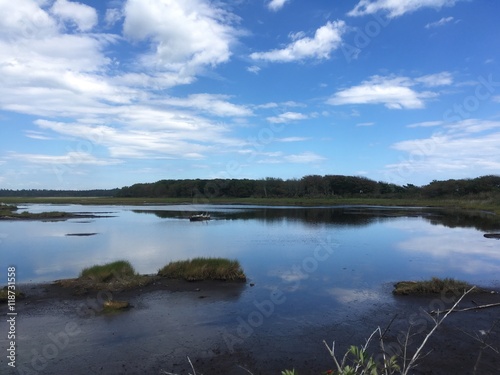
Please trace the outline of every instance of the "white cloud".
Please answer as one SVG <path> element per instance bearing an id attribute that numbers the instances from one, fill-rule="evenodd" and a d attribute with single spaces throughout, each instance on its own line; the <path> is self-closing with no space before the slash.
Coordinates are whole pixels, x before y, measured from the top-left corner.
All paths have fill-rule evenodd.
<path id="1" fill-rule="evenodd" d="M 441 121 L 428 121 L 424 122 L 414 123 L 407 126 L 408 128 L 427 127 L 432 127 L 444 125 L 442 124 L 445 122 Z"/>
<path id="2" fill-rule="evenodd" d="M 293 42 L 282 49 L 277 49 L 266 52 L 255 52 L 249 56 L 254 60 L 261 60 L 275 62 L 290 62 L 308 59 L 330 59 L 330 53 L 340 47 L 342 40 L 342 36 L 346 29 L 345 21 L 336 21 L 332 22 L 328 21 L 327 24 L 317 29 L 313 38 L 306 37 L 298 34 L 293 34 L 292 37 Z"/>
<path id="3" fill-rule="evenodd" d="M 357 104 L 384 104 L 387 108 L 394 109 L 408 109 L 423 108 L 425 104 L 422 97 L 428 94 L 421 94 L 411 89 L 407 83 L 403 82 L 405 78 L 398 77 L 394 78 L 380 77 L 376 76 L 371 78 L 369 81 L 365 81 L 360 85 L 349 88 L 338 92 L 326 102 L 332 105 Z"/>
<path id="4" fill-rule="evenodd" d="M 257 74 L 260 72 L 261 68 L 255 65 L 248 67 L 247 70 L 248 71 L 252 73 Z"/>
<path id="5" fill-rule="evenodd" d="M 438 73 L 422 76 L 415 79 L 415 82 L 421 83 L 425 86 L 429 87 L 433 87 L 451 85 L 453 82 L 453 78 L 452 74 L 446 71 Z"/>
<path id="6" fill-rule="evenodd" d="M 64 22 L 74 23 L 79 30 L 84 32 L 89 31 L 96 26 L 98 19 L 97 13 L 95 9 L 87 5 L 76 2 L 70 2 L 66 0 L 57 0 L 50 9 L 51 13 L 55 15 Z"/>
<path id="7" fill-rule="evenodd" d="M 389 76 L 373 76 L 368 80 L 363 82 L 359 85 L 348 88 L 337 92 L 326 102 L 332 105 L 359 104 L 384 104 L 387 108 L 394 109 L 417 109 L 425 107 L 425 99 L 436 97 L 438 93 L 427 91 L 418 91 L 414 87 L 420 85 L 427 87 L 432 87 L 452 84 L 451 74 L 446 72 L 436 74 L 428 75 L 412 79 L 407 77 Z"/>
<path id="8" fill-rule="evenodd" d="M 295 112 L 286 112 L 276 116 L 268 117 L 267 120 L 271 123 L 287 123 L 293 121 L 303 120 L 308 118 L 307 116 L 301 113 Z"/>
<path id="9" fill-rule="evenodd" d="M 239 149 L 245 142 L 226 136 L 227 128 L 219 124 L 214 124 L 203 118 L 185 113 L 138 106 L 132 106 L 124 108 L 117 108 L 113 123 L 129 125 L 125 126 L 113 126 L 89 123 L 68 123 L 43 120 L 37 120 L 35 124 L 45 131 L 49 130 L 57 134 L 87 141 L 96 146 L 104 146 L 113 158 L 202 158 L 208 152 L 215 153 L 224 147 L 225 151 Z"/>
<path id="10" fill-rule="evenodd" d="M 355 125 L 358 127 L 367 127 L 372 126 L 376 123 L 372 122 L 365 122 L 363 123 L 359 123 Z"/>
<path id="11" fill-rule="evenodd" d="M 273 11 L 277 11 L 281 9 L 289 0 L 272 0 L 268 2 L 267 6 L 269 10 Z"/>
<path id="12" fill-rule="evenodd" d="M 325 158 L 315 153 L 311 152 L 302 152 L 304 153 L 288 155 L 284 157 L 284 160 L 291 163 L 316 163 L 325 160 Z"/>
<path id="13" fill-rule="evenodd" d="M 51 140 L 52 138 L 47 136 L 43 133 L 38 131 L 28 130 L 26 131 L 25 132 L 26 136 L 29 138 L 41 140 Z"/>
<path id="14" fill-rule="evenodd" d="M 169 98 L 161 100 L 160 102 L 173 106 L 188 108 L 222 117 L 231 116 L 239 117 L 250 116 L 252 115 L 252 111 L 245 106 L 236 105 L 231 103 L 226 100 L 230 97 L 226 95 L 196 94 L 193 94 L 185 98 Z"/>
<path id="15" fill-rule="evenodd" d="M 412 175 L 422 175 L 428 178 L 439 178 L 444 173 L 450 177 L 461 178 L 496 173 L 500 170 L 500 121 L 489 121 L 477 119 L 470 119 L 452 123 L 441 123 L 442 127 L 428 138 L 401 141 L 392 145 L 393 149 L 404 152 L 407 156 L 397 163 L 391 164 L 386 166 L 387 171 L 394 176 L 399 176 L 404 179 Z M 437 126 L 439 122 L 428 122 L 429 126 Z"/>
<path id="16" fill-rule="evenodd" d="M 286 155 L 281 152 L 261 152 L 258 156 L 265 156 L 267 159 L 262 159 L 257 161 L 257 163 L 264 164 L 281 164 L 286 162 L 296 164 L 302 164 L 317 163 L 326 160 L 324 157 L 313 152 L 305 152 L 297 154 L 290 154 Z"/>
<path id="17" fill-rule="evenodd" d="M 438 21 L 426 24 L 425 27 L 425 28 L 430 29 L 428 28 L 433 28 L 442 26 L 454 20 L 454 17 L 450 17 L 444 17 L 442 18 Z"/>
<path id="18" fill-rule="evenodd" d="M 347 14 L 350 16 L 363 16 L 377 13 L 381 11 L 387 13 L 389 18 L 393 18 L 401 16 L 407 13 L 410 13 L 418 10 L 422 8 L 430 8 L 439 9 L 446 6 L 452 6 L 460 0 L 360 0 L 356 6 Z"/>
<path id="19" fill-rule="evenodd" d="M 65 1 L 51 2 L 24 0 L 20 2 L 0 2 L 0 14 L 9 14 L 9 17 L 0 17 L 0 78 L 0 109 L 38 116 L 35 124 L 44 132 L 30 131 L 25 133 L 27 137 L 40 140 L 68 138 L 88 140 L 106 150 L 114 158 L 175 158 L 200 159 L 211 153 L 231 152 L 245 146 L 245 141 L 229 137 L 229 126 L 211 121 L 210 116 L 241 117 L 254 115 L 247 106 L 231 103 L 227 95 L 196 94 L 181 98 L 158 96 L 156 90 L 191 82 L 203 67 L 214 66 L 227 60 L 230 55 L 229 47 L 237 32 L 230 26 L 236 17 L 204 0 L 167 1 L 130 0 L 124 10 L 125 23 L 128 28 L 145 24 L 145 29 L 127 29 L 129 37 L 141 42 L 127 45 L 133 57 L 152 46 L 157 51 L 149 56 L 150 62 L 146 69 L 135 61 L 121 61 L 105 56 L 109 47 L 118 42 L 126 44 L 120 35 L 85 32 L 94 26 L 93 9 L 78 3 Z M 74 155 L 52 156 L 36 155 L 28 159 L 40 162 L 64 162 Z M 108 27 L 122 15 L 117 9 L 107 13 Z M 183 46 L 168 54 L 169 43 L 178 39 Z M 61 21 L 75 23 L 72 30 L 62 27 Z M 57 121 L 62 117 L 74 119 L 67 122 Z M 91 159 L 81 158 L 84 163 L 91 164 Z M 21 161 L 29 158 L 19 154 Z M 164 64 L 162 59 L 170 59 Z"/>
<path id="20" fill-rule="evenodd" d="M 123 18 L 123 14 L 121 10 L 116 8 L 106 9 L 105 20 L 107 27 L 110 27 L 116 24 L 119 20 Z"/>
<path id="21" fill-rule="evenodd" d="M 281 142 L 286 142 L 284 143 L 291 142 L 300 142 L 310 140 L 310 138 L 308 137 L 286 137 L 282 138 L 276 139 L 276 141 Z"/>
<path id="22" fill-rule="evenodd" d="M 7 156 L 18 161 L 22 161 L 30 163 L 39 164 L 73 165 L 96 165 L 100 166 L 117 164 L 122 162 L 120 160 L 112 159 L 99 159 L 92 155 L 84 152 L 69 152 L 64 155 L 55 155 L 57 156 L 38 154 L 27 154 L 11 152 Z"/>
<path id="23" fill-rule="evenodd" d="M 176 0 L 166 1 L 144 0 L 128 0 L 124 9 L 124 35 L 132 41 L 143 41 L 150 43 L 154 52 L 143 56 L 141 63 L 150 70 L 168 72 L 183 76 L 190 79 L 204 67 L 217 65 L 229 61 L 231 55 L 230 46 L 235 40 L 237 32 L 230 24 L 235 21 L 235 17 L 205 0 Z"/>

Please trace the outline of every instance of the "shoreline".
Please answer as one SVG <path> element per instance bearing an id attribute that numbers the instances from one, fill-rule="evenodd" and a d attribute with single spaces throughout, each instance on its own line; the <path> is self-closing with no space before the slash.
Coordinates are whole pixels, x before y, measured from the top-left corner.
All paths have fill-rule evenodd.
<path id="1" fill-rule="evenodd" d="M 323 198 L 212 198 L 208 199 L 170 198 L 128 198 L 106 197 L 0 197 L 0 202 L 8 204 L 51 204 L 55 205 L 66 204 L 89 205 L 122 205 L 126 206 L 169 205 L 243 205 L 282 206 L 313 207 L 327 206 L 332 207 L 345 205 L 350 206 L 371 206 L 394 207 L 437 208 L 448 209 L 471 210 L 500 215 L 500 204 L 488 200 L 442 199 L 437 200 L 420 198 L 376 198 L 372 197 L 362 198 L 343 198 L 339 197 Z"/>

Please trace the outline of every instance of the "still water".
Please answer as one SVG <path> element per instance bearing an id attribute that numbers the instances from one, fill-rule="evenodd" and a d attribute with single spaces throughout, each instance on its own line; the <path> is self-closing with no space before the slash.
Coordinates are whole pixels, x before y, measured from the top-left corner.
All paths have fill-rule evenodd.
<path id="1" fill-rule="evenodd" d="M 433 276 L 458 278 L 481 285 L 498 287 L 500 275 L 500 241 L 485 238 L 483 233 L 500 231 L 499 220 L 488 214 L 465 214 L 416 208 L 392 209 L 377 207 L 327 207 L 307 208 L 239 206 L 129 206 L 27 205 L 21 209 L 37 212 L 54 210 L 91 213 L 98 217 L 49 222 L 31 221 L 0 221 L 0 267 L 5 271 L 9 264 L 16 266 L 18 282 L 42 282 L 77 276 L 82 268 L 120 259 L 129 260 L 139 273 L 154 273 L 169 261 L 202 256 L 238 258 L 248 278 L 247 283 L 227 284 L 215 290 L 205 290 L 204 283 L 193 285 L 193 292 L 179 293 L 154 292 L 135 295 L 130 301 L 134 308 L 117 315 L 86 315 L 89 310 L 80 310 L 80 303 L 88 307 L 97 296 L 91 294 L 77 303 L 59 299 L 42 306 L 20 303 L 18 352 L 17 363 L 28 369 L 44 368 L 46 374 L 128 373 L 132 374 L 185 373 L 192 371 L 185 357 L 200 359 L 202 363 L 195 362 L 205 374 L 245 374 L 241 365 L 255 373 L 280 373 L 285 368 L 295 368 L 301 373 L 322 373 L 333 365 L 323 346 L 323 339 L 336 340 L 341 348 L 364 341 L 377 325 L 386 325 L 400 312 L 401 318 L 392 325 L 406 333 L 408 323 L 402 302 L 391 295 L 392 283 L 405 279 L 423 279 Z M 71 338 L 70 344 L 54 354 L 47 349 L 55 347 L 50 337 L 65 331 L 67 323 L 77 327 L 79 334 Z M 187 217 L 198 212 L 209 212 L 212 218 L 210 222 L 190 222 Z M 479 321 L 475 332 L 489 328 Z M 41 352 L 44 362 L 38 362 Z"/>
<path id="2" fill-rule="evenodd" d="M 500 223 L 494 216 L 486 214 L 464 215 L 456 212 L 415 208 L 395 209 L 376 207 L 326 207 L 304 208 L 219 205 L 103 206 L 57 205 L 24 205 L 19 209 L 32 212 L 61 211 L 92 213 L 98 217 L 47 222 L 33 221 L 0 221 L 0 267 L 5 270 L 8 265 L 16 265 L 18 282 L 44 282 L 64 278 L 76 277 L 82 268 L 120 259 L 129 260 L 139 273 L 151 274 L 170 261 L 198 257 L 227 257 L 239 260 L 250 282 L 295 289 L 305 289 L 314 294 L 334 293 L 338 298 L 352 298 L 348 291 L 372 289 L 378 286 L 404 279 L 424 279 L 432 276 L 457 278 L 483 285 L 497 285 L 500 278 L 500 241 L 484 238 L 483 233 L 500 231 Z M 210 222 L 191 222 L 187 219 L 192 213 L 209 212 L 212 218 Z"/>

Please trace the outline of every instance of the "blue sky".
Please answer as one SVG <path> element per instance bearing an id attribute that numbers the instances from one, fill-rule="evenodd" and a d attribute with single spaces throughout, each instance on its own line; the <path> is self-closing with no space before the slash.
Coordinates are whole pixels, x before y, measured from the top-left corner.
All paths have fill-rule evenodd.
<path id="1" fill-rule="evenodd" d="M 217 1 L 199 0 L 85 0 L 80 2 L 64 0 L 0 0 L 0 32 L 0 188 L 75 189 L 110 188 L 163 179 L 204 178 L 298 178 L 310 174 L 339 174 L 364 176 L 378 181 L 422 185 L 435 179 L 470 178 L 500 172 L 500 2 L 483 0 L 252 0 Z"/>

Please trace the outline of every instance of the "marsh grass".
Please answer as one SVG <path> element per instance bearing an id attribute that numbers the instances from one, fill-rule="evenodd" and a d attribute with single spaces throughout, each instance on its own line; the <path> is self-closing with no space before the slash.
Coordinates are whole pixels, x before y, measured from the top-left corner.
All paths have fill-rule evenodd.
<path id="1" fill-rule="evenodd" d="M 132 277 L 136 276 L 136 272 L 130 262 L 123 260 L 113 262 L 102 265 L 95 265 L 91 267 L 85 268 L 82 270 L 79 277 L 82 278 L 87 278 L 95 281 L 102 282 L 108 282 L 114 279 L 120 279 Z"/>
<path id="2" fill-rule="evenodd" d="M 233 281 L 238 280 L 245 281 L 246 277 L 238 261 L 221 258 L 195 258 L 190 260 L 171 262 L 158 271 L 158 276 L 175 279 L 184 279 L 189 281 L 212 280 L 222 280 Z"/>
<path id="3" fill-rule="evenodd" d="M 471 285 L 466 282 L 449 278 L 440 279 L 442 278 L 433 277 L 431 280 L 417 281 L 402 281 L 395 284 L 394 294 L 399 295 L 417 295 L 449 293 L 458 294 L 458 295 L 471 288 Z M 480 291 L 478 288 L 476 291 Z"/>
<path id="4" fill-rule="evenodd" d="M 102 265 L 96 265 L 83 269 L 80 273 L 79 277 L 74 279 L 67 279 L 55 281 L 57 284 L 65 288 L 73 288 L 76 294 L 85 293 L 91 290 L 100 290 L 117 291 L 146 286 L 156 280 L 157 276 L 147 275 L 141 275 L 137 274 L 132 266 L 128 261 L 122 260 Z"/>

